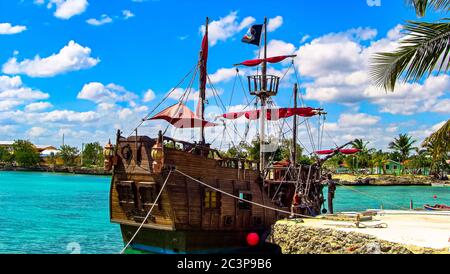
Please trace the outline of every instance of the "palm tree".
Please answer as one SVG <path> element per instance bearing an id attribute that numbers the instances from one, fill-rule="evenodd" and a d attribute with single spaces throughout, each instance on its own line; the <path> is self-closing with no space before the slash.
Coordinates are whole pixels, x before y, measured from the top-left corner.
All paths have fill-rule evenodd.
<path id="1" fill-rule="evenodd" d="M 375 84 L 388 90 L 394 91 L 397 79 L 403 78 L 403 82 L 412 81 L 417 81 L 437 70 L 438 74 L 442 72 L 447 72 L 450 67 L 449 60 L 450 42 L 450 20 L 446 18 L 436 22 L 429 22 L 407 21 L 403 28 L 406 35 L 400 42 L 400 46 L 396 51 L 379 53 L 375 54 L 371 62 L 370 70 L 369 74 Z M 423 17 L 426 13 L 427 9 L 431 8 L 437 11 L 448 12 L 450 8 L 450 0 L 405 0 L 408 4 L 414 7 L 418 16 Z"/>
<path id="2" fill-rule="evenodd" d="M 412 139 L 412 137 L 407 134 L 400 134 L 398 138 L 394 138 L 394 141 L 389 144 L 389 149 L 391 149 L 399 153 L 401 162 L 405 161 L 409 156 L 411 151 L 415 149 L 412 145 L 417 141 Z"/>
<path id="3" fill-rule="evenodd" d="M 357 155 L 357 162 L 356 166 L 357 168 L 361 167 L 366 168 L 369 164 L 369 158 L 367 146 L 370 143 L 368 142 L 363 141 L 363 139 L 355 139 L 352 143 L 352 147 L 359 150 L 358 154 Z"/>
<path id="4" fill-rule="evenodd" d="M 352 143 L 352 147 L 356 149 L 358 149 L 362 152 L 366 152 L 367 150 L 367 144 L 368 146 L 369 142 L 364 142 L 363 139 L 355 139 Z"/>
<path id="5" fill-rule="evenodd" d="M 450 147 L 450 119 L 437 131 L 430 136 L 431 137 L 426 138 L 422 145 L 431 154 L 432 158 L 432 167 L 437 173 L 442 172 L 448 167 L 447 161 L 449 157 Z"/>
<path id="6" fill-rule="evenodd" d="M 433 144 L 433 152 L 432 156 L 435 158 L 442 154 L 447 154 L 450 150 L 450 120 L 448 120 L 440 129 L 427 138 L 425 140 L 422 145 L 422 146 L 426 147 L 430 145 L 428 144 Z"/>
<path id="7" fill-rule="evenodd" d="M 79 152 L 79 151 L 76 147 L 72 147 L 68 145 L 62 145 L 60 148 L 58 155 L 63 161 L 65 166 L 71 166 L 75 165 L 75 160 Z"/>

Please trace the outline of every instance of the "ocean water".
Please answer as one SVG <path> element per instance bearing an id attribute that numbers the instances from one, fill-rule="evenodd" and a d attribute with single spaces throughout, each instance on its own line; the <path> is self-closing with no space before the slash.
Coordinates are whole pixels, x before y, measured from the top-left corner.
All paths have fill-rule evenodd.
<path id="1" fill-rule="evenodd" d="M 0 253 L 88 253 L 93 254 L 118 253 L 123 246 L 119 226 L 109 222 L 109 177 L 50 173 L 18 172 L 0 172 Z M 435 188 L 423 186 L 395 186 L 389 187 L 361 186 L 359 187 L 337 187 L 335 199 L 335 211 L 349 211 L 364 210 L 368 208 L 380 208 L 382 203 L 385 209 L 409 208 L 409 203 L 412 198 L 417 208 L 427 203 L 432 204 L 441 203 L 450 204 L 450 188 Z"/>
<path id="2" fill-rule="evenodd" d="M 46 173 L 22 172 L 0 172 L 0 253 L 118 253 L 123 245 L 121 239 L 119 225 L 109 223 L 109 177 Z"/>

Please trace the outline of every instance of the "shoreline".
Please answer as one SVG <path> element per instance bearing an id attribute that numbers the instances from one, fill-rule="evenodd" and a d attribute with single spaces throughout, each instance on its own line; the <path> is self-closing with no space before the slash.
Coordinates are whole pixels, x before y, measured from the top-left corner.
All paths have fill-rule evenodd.
<path id="1" fill-rule="evenodd" d="M 105 171 L 102 169 L 91 168 L 79 167 L 70 167 L 58 166 L 54 167 L 46 166 L 38 166 L 36 167 L 0 167 L 0 171 L 8 171 L 12 172 L 16 171 L 23 172 L 43 172 L 47 173 L 49 172 L 54 173 L 77 174 L 85 175 L 102 176 L 111 176 L 113 172 L 109 171 Z"/>
<path id="2" fill-rule="evenodd" d="M 444 182 L 428 176 L 400 175 L 401 176 L 387 175 L 360 175 L 360 176 L 344 174 L 337 174 L 332 177 L 338 181 L 337 186 L 341 185 L 344 186 L 430 186 L 434 183 Z M 100 168 L 73 167 L 57 166 L 52 167 L 50 166 L 24 167 L 0 166 L 0 171 L 9 171 L 32 172 L 50 172 L 54 173 L 77 174 L 99 176 L 112 176 L 112 171 L 106 171 Z"/>
<path id="3" fill-rule="evenodd" d="M 430 177 L 432 176 L 412 175 L 358 175 L 340 174 L 336 174 L 332 177 L 338 181 L 337 185 L 350 186 L 430 186 L 434 183 L 439 183 L 446 182 Z"/>

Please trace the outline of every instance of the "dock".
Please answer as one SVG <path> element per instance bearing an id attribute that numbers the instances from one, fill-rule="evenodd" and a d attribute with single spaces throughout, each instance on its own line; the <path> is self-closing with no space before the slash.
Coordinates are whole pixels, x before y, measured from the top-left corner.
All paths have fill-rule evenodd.
<path id="1" fill-rule="evenodd" d="M 402 253 L 439 253 L 450 254 L 450 211 L 431 212 L 425 211 L 371 210 L 364 212 L 348 212 L 316 218 L 296 220 L 286 220 L 278 222 L 275 226 L 272 240 L 281 246 L 284 253 L 300 254 L 309 253 L 391 253 L 395 254 Z"/>

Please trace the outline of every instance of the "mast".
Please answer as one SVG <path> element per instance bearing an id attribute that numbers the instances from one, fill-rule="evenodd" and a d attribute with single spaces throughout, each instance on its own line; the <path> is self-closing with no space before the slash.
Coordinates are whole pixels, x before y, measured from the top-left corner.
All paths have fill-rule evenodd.
<path id="1" fill-rule="evenodd" d="M 292 162 L 294 167 L 296 167 L 297 159 L 297 115 L 294 115 L 293 120 L 293 141 Z M 297 82 L 296 84 L 295 82 L 294 89 L 294 108 L 297 108 L 298 87 L 298 86 Z"/>
<path id="2" fill-rule="evenodd" d="M 200 83 L 199 88 L 199 111 L 201 120 L 202 120 L 200 128 L 200 141 L 201 145 L 206 143 L 205 138 L 205 134 L 203 122 L 205 120 L 204 113 L 205 104 L 206 96 L 206 82 L 207 78 L 206 71 L 206 64 L 207 60 L 205 58 L 205 49 L 207 52 L 208 42 L 208 29 L 209 19 L 207 16 L 206 20 L 205 29 L 205 35 L 203 39 L 204 39 L 202 43 L 202 48 L 200 52 L 200 71 L 202 72 L 200 77 L 199 78 Z M 205 46 L 205 38 L 206 40 L 206 49 Z"/>
<path id="3" fill-rule="evenodd" d="M 264 175 L 265 163 L 265 154 L 264 150 L 265 140 L 265 130 L 266 108 L 267 85 L 267 76 L 266 78 L 267 70 L 267 17 L 265 17 L 264 22 L 264 60 L 262 63 L 262 89 L 260 97 L 261 102 L 260 125 L 260 161 L 261 171 Z"/>

